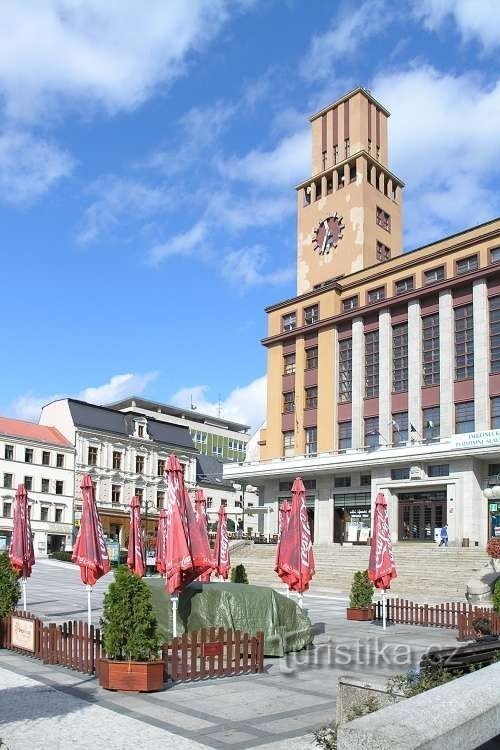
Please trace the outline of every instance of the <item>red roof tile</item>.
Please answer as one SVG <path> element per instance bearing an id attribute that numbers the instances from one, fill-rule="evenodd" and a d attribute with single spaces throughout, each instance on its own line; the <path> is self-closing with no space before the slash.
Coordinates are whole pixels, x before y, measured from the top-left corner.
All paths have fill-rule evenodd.
<path id="1" fill-rule="evenodd" d="M 54 427 L 42 425 L 22 420 L 0 417 L 0 434 L 8 435 L 12 437 L 23 438 L 67 447 L 71 447 L 71 443 Z"/>

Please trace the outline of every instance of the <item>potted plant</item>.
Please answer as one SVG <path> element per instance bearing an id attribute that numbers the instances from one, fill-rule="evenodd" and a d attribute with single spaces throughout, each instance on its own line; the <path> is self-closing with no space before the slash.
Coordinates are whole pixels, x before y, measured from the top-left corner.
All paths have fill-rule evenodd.
<path id="1" fill-rule="evenodd" d="M 350 595 L 350 605 L 347 609 L 347 620 L 370 621 L 373 619 L 373 612 L 372 605 L 374 589 L 373 583 L 369 580 L 367 571 L 355 571 L 353 578 Z"/>
<path id="2" fill-rule="evenodd" d="M 116 571 L 114 581 L 110 585 L 104 599 L 103 615 L 101 621 L 105 658 L 99 660 L 98 671 L 100 685 L 106 689 L 128 691 L 147 692 L 162 689 L 164 682 L 165 664 L 160 655 L 160 641 L 157 630 L 157 622 L 153 612 L 151 592 L 144 580 L 133 573 L 125 566 L 119 566 Z"/>

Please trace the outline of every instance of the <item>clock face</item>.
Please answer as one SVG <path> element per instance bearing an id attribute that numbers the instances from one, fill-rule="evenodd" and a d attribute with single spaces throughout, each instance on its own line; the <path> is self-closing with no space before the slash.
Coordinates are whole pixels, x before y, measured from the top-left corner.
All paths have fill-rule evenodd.
<path id="1" fill-rule="evenodd" d="M 343 223 L 342 217 L 335 213 L 334 215 L 324 219 L 314 231 L 313 240 L 315 249 L 322 255 L 330 252 L 330 248 L 336 248 L 343 235 L 343 231 L 345 227 Z"/>

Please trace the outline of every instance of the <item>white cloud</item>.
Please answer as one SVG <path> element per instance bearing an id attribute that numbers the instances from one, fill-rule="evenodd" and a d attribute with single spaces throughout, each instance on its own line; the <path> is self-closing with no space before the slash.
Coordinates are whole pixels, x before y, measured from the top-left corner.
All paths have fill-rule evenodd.
<path id="1" fill-rule="evenodd" d="M 224 191 L 214 195 L 209 205 L 207 216 L 224 228 L 228 228 L 237 231 L 251 227 L 260 227 L 277 224 L 287 217 L 295 213 L 296 201 L 293 190 L 289 190 L 287 197 L 278 192 L 271 196 L 267 193 L 263 195 L 244 195 L 240 196 Z"/>
<path id="2" fill-rule="evenodd" d="M 156 169 L 167 175 L 173 175 L 183 171 L 195 161 L 200 161 L 206 165 L 207 153 L 206 149 L 217 140 L 237 110 L 235 105 L 222 101 L 206 108 L 193 107 L 178 122 L 183 137 L 174 149 L 158 149 L 137 166 Z"/>
<path id="3" fill-rule="evenodd" d="M 366 39 L 376 34 L 387 26 L 387 11 L 384 0 L 368 0 L 354 10 L 351 4 L 342 14 L 335 16 L 326 31 L 313 37 L 308 51 L 300 63 L 300 71 L 303 77 L 308 80 L 320 80 L 331 76 L 334 64 L 340 59 L 345 66 L 345 59 L 353 56 L 363 44 Z"/>
<path id="4" fill-rule="evenodd" d="M 202 47 L 214 37 L 233 11 L 249 3 L 231 3 L 227 0 L 199 0 L 192 2 L 149 0 L 146 5 L 135 0 L 87 0 L 83 3 L 72 0 L 6 0 L 2 3 L 0 33 L 0 96 L 9 117 L 33 120 L 41 115 L 58 113 L 61 107 L 78 107 L 99 106 L 109 111 L 130 110 L 143 103 L 159 85 L 166 86 L 183 73 L 188 56 Z"/>
<path id="5" fill-rule="evenodd" d="M 411 245 L 436 239 L 440 235 L 479 223 L 499 213 L 498 193 L 490 185 L 500 174 L 500 81 L 493 85 L 485 84 L 476 76 L 470 74 L 454 75 L 440 72 L 429 66 L 379 75 L 372 84 L 373 93 L 391 110 L 390 131 L 390 166 L 407 184 L 405 203 L 405 224 Z M 471 130 L 472 115 L 475 127 Z"/>
<path id="6" fill-rule="evenodd" d="M 47 141 L 38 139 L 26 132 L 6 131 L 0 134 L 0 200 L 7 203 L 17 204 L 30 203 L 45 194 L 56 182 L 70 174 L 74 165 L 74 161 L 70 155 Z"/>
<path id="7" fill-rule="evenodd" d="M 108 382 L 98 386 L 86 388 L 71 396 L 91 403 L 100 404 L 112 403 L 134 394 L 139 395 L 143 393 L 151 382 L 159 376 L 157 372 L 139 374 L 128 373 L 112 376 Z M 9 410 L 10 414 L 15 417 L 28 420 L 37 420 L 43 405 L 60 398 L 70 397 L 66 394 L 56 394 L 45 396 L 36 396 L 32 394 L 25 394 L 20 396 L 14 401 Z"/>
<path id="8" fill-rule="evenodd" d="M 283 284 L 292 281 L 295 277 L 295 267 L 289 267 L 278 270 L 266 270 L 266 265 L 269 259 L 269 253 L 261 246 L 257 245 L 252 247 L 232 251 L 225 255 L 221 267 L 221 275 L 232 284 L 244 291 L 250 287 L 264 285 Z"/>
<path id="9" fill-rule="evenodd" d="M 155 266 L 165 260 L 174 256 L 181 256 L 188 257 L 201 247 L 206 239 L 207 229 L 204 221 L 199 221 L 193 225 L 190 229 L 185 232 L 176 235 L 164 243 L 154 246 L 149 252 L 148 258 L 150 263 Z"/>
<path id="10" fill-rule="evenodd" d="M 248 425 L 255 429 L 261 426 L 265 418 L 266 406 L 266 376 L 262 376 L 245 385 L 234 388 L 220 403 L 207 398 L 208 386 L 204 385 L 197 385 L 180 389 L 170 399 L 171 403 L 183 407 L 189 407 L 192 401 L 196 406 L 199 412 L 243 423 Z"/>
<path id="11" fill-rule="evenodd" d="M 147 219 L 161 213 L 171 212 L 176 204 L 175 190 L 160 185 L 152 186 L 140 181 L 113 176 L 105 176 L 98 179 L 91 187 L 89 191 L 95 198 L 85 210 L 77 236 L 77 241 L 82 244 L 87 244 L 96 240 L 104 233 L 109 233 L 116 227 L 123 229 L 127 222 Z"/>
<path id="12" fill-rule="evenodd" d="M 425 26 L 432 31 L 439 30 L 445 21 L 451 17 L 455 23 L 462 37 L 466 41 L 477 39 L 485 51 L 491 52 L 500 46 L 500 3 L 496 0 L 413 0 L 414 12 L 417 18 L 424 21 Z"/>
<path id="13" fill-rule="evenodd" d="M 218 167 L 221 174 L 234 180 L 246 181 L 265 188 L 272 188 L 284 186 L 289 188 L 309 174 L 311 157 L 310 132 L 309 128 L 303 128 L 295 132 L 284 136 L 273 149 L 267 151 L 253 150 L 241 158 L 235 157 L 219 161 Z"/>

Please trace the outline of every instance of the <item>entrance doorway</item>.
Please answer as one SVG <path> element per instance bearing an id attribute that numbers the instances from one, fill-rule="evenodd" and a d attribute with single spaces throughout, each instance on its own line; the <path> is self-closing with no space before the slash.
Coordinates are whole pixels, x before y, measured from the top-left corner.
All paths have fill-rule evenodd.
<path id="1" fill-rule="evenodd" d="M 400 541 L 414 541 L 433 542 L 435 530 L 445 525 L 447 521 L 447 511 L 446 490 L 426 493 L 402 493 L 398 495 L 399 517 L 399 531 L 398 536 Z"/>

